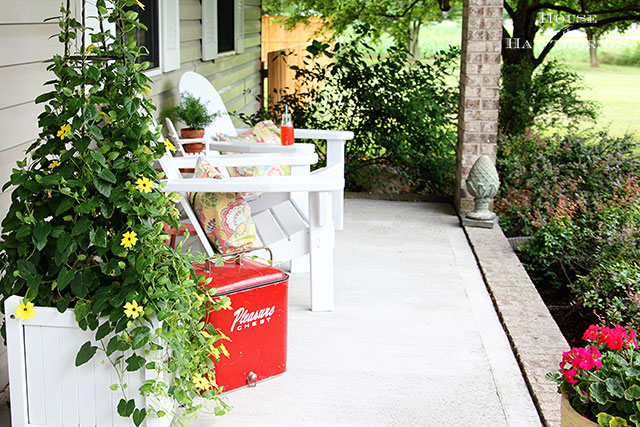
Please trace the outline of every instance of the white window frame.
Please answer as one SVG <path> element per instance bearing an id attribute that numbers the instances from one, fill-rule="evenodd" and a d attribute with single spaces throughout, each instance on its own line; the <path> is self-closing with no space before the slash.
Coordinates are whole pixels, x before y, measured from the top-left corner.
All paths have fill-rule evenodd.
<path id="1" fill-rule="evenodd" d="M 180 68 L 180 31 L 179 0 L 158 0 L 158 12 L 159 50 L 159 66 L 144 71 L 147 76 L 153 76 L 172 71 Z M 95 21 L 95 18 L 88 18 L 91 16 L 97 16 L 97 10 L 94 0 L 86 0 L 85 7 L 86 25 L 91 28 L 91 21 Z M 111 23 L 106 23 L 105 30 L 110 29 L 115 35 L 115 24 Z M 91 44 L 90 33 L 85 33 L 85 46 Z M 78 15 L 80 15 L 82 10 L 82 0 L 77 0 L 77 5 Z M 107 0 L 107 7 L 109 7 L 109 1 Z"/>
<path id="2" fill-rule="evenodd" d="M 234 50 L 222 53 L 218 52 L 218 15 L 217 17 L 218 4 L 217 0 L 202 0 L 202 60 L 205 61 L 213 60 L 221 56 L 240 54 L 244 52 L 244 0 L 234 0 Z"/>

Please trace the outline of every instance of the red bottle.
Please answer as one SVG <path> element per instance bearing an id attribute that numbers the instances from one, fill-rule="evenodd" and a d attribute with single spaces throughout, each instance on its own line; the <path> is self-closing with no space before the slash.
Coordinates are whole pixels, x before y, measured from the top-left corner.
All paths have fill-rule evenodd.
<path id="1" fill-rule="evenodd" d="M 281 135 L 281 145 L 294 145 L 294 129 L 292 121 L 292 117 L 290 113 L 288 113 L 288 106 L 285 106 L 285 111 L 282 116 L 281 129 L 280 127 Z"/>

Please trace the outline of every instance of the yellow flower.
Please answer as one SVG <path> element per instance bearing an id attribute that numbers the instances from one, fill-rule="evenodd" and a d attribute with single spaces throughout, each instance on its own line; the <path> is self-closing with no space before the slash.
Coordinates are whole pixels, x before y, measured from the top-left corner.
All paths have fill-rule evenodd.
<path id="1" fill-rule="evenodd" d="M 207 331 L 206 330 L 202 330 L 201 332 L 200 330 L 201 335 L 206 338 L 210 338 L 211 336 L 211 334 Z"/>
<path id="2" fill-rule="evenodd" d="M 61 126 L 60 130 L 57 132 L 57 136 L 61 138 L 62 141 L 65 137 L 66 137 L 68 132 L 70 132 L 71 128 L 70 124 L 66 123 L 65 124 Z"/>
<path id="3" fill-rule="evenodd" d="M 135 319 L 143 312 L 143 306 L 138 305 L 138 304 L 134 299 L 131 303 L 127 302 L 124 306 L 124 314 L 128 317 Z"/>
<path id="4" fill-rule="evenodd" d="M 152 93 L 150 86 L 144 85 L 142 87 L 143 92 L 145 96 L 150 96 Z"/>
<path id="5" fill-rule="evenodd" d="M 55 160 L 49 164 L 48 169 L 50 169 L 52 171 L 55 167 L 60 166 L 61 163 L 59 161 Z"/>
<path id="6" fill-rule="evenodd" d="M 176 152 L 176 148 L 169 140 L 165 138 L 164 141 L 165 146 L 167 150 L 169 150 L 173 152 Z"/>
<path id="7" fill-rule="evenodd" d="M 231 341 L 231 339 L 225 335 L 222 331 L 216 330 L 218 334 L 221 338 L 222 339 L 226 340 Z M 226 349 L 225 350 L 226 352 Z"/>
<path id="8" fill-rule="evenodd" d="M 230 310 L 232 309 L 231 304 L 231 300 L 230 298 L 225 296 L 226 297 L 219 298 L 216 302 L 220 303 L 221 305 L 221 309 Z"/>
<path id="9" fill-rule="evenodd" d="M 103 111 L 99 110 L 98 112 L 103 118 L 103 119 L 107 125 L 108 124 L 112 123 L 112 119 L 111 118 L 108 114 Z"/>
<path id="10" fill-rule="evenodd" d="M 216 379 L 211 378 L 210 377 L 209 382 L 210 387 L 215 388 L 219 387 L 218 386 L 215 380 Z"/>
<path id="11" fill-rule="evenodd" d="M 25 321 L 33 318 L 36 311 L 37 310 L 33 309 L 34 305 L 32 302 L 28 302 L 25 304 L 22 302 L 18 304 L 18 305 L 15 311 L 17 316 L 20 320 Z"/>
<path id="12" fill-rule="evenodd" d="M 220 344 L 218 348 L 222 354 L 224 354 L 227 358 L 231 356 L 230 355 L 225 346 L 223 345 L 225 344 Z"/>
<path id="13" fill-rule="evenodd" d="M 120 244 L 125 248 L 128 249 L 134 246 L 138 240 L 136 236 L 138 235 L 133 231 L 129 231 L 129 232 L 124 233 Z"/>
<path id="14" fill-rule="evenodd" d="M 94 44 L 90 44 L 86 49 L 85 51 L 85 55 L 91 52 L 92 50 L 95 46 Z"/>
<path id="15" fill-rule="evenodd" d="M 192 379 L 192 381 L 196 387 L 197 387 L 204 390 L 205 389 L 209 388 L 209 382 L 206 378 L 199 374 L 196 374 Z"/>
<path id="16" fill-rule="evenodd" d="M 140 178 L 138 178 L 136 182 L 135 181 L 136 187 L 140 192 L 148 193 L 151 192 L 152 188 L 154 188 L 154 184 L 148 178 L 144 177 Z"/>
<path id="17" fill-rule="evenodd" d="M 210 348 L 211 351 L 213 355 L 217 362 L 220 358 L 220 353 L 218 349 L 214 347 L 213 343 Z"/>
<path id="18" fill-rule="evenodd" d="M 136 4 L 142 9 L 144 10 L 145 8 L 144 4 L 142 3 L 138 0 L 136 0 Z"/>

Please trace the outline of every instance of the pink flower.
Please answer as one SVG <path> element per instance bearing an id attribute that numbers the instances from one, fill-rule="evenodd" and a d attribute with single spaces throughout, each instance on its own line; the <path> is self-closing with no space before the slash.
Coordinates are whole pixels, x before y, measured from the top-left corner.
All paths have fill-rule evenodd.
<path id="1" fill-rule="evenodd" d="M 579 373 L 576 369 L 572 369 L 567 371 L 562 371 L 561 375 L 566 378 L 568 383 L 573 384 L 577 384 L 577 379 L 576 381 L 574 377 Z"/>
<path id="2" fill-rule="evenodd" d="M 592 342 L 596 342 L 602 344 L 606 344 L 611 350 L 620 350 L 624 348 L 638 348 L 637 343 L 635 340 L 637 335 L 635 330 L 631 329 L 628 330 L 622 326 L 617 325 L 612 328 L 604 327 L 606 326 L 599 327 L 592 324 L 583 335 L 583 339 Z"/>
<path id="3" fill-rule="evenodd" d="M 585 332 L 583 336 L 583 340 L 590 341 L 595 340 L 597 337 L 599 329 L 599 327 L 595 325 L 591 325 Z"/>
<path id="4" fill-rule="evenodd" d="M 575 384 L 578 382 L 575 378 L 578 374 L 585 373 L 593 369 L 598 370 L 602 365 L 601 354 L 595 346 L 591 346 L 590 348 L 575 348 L 563 353 L 563 357 L 560 363 L 561 375 L 566 378 L 567 382 L 570 384 Z"/>

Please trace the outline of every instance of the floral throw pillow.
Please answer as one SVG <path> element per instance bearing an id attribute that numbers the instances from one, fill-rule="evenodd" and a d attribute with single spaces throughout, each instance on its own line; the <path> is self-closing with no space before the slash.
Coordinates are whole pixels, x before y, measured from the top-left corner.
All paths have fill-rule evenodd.
<path id="1" fill-rule="evenodd" d="M 244 198 L 239 193 L 205 193 L 197 192 L 190 195 L 191 204 L 210 242 L 218 253 L 225 254 L 254 247 L 257 239 L 255 225 L 251 216 L 250 207 Z M 196 165 L 194 178 L 210 178 L 223 179 L 222 173 L 216 168 L 211 166 L 206 160 L 200 158 Z"/>
<path id="2" fill-rule="evenodd" d="M 219 132 L 215 134 L 217 140 L 225 142 L 242 143 L 253 143 L 258 142 L 250 135 L 244 135 L 234 136 Z"/>
<path id="3" fill-rule="evenodd" d="M 270 120 L 266 120 L 258 123 L 248 130 L 237 136 L 228 135 L 224 133 L 218 132 L 215 135 L 218 140 L 226 142 L 249 143 L 262 143 L 276 145 L 281 145 L 280 129 Z"/>
<path id="4" fill-rule="evenodd" d="M 279 128 L 270 120 L 266 120 L 258 123 L 249 130 L 238 136 L 233 136 L 222 133 L 216 133 L 217 140 L 228 142 L 261 143 L 277 145 L 281 144 Z M 227 167 L 229 175 L 233 177 L 242 176 L 283 176 L 290 175 L 290 167 L 286 165 L 281 166 L 262 166 L 240 167 Z"/>
<path id="5" fill-rule="evenodd" d="M 260 143 L 273 144 L 281 144 L 281 135 L 280 130 L 271 120 L 267 120 L 256 123 L 250 130 L 243 133 L 242 136 L 250 136 L 256 140 L 254 141 Z"/>

